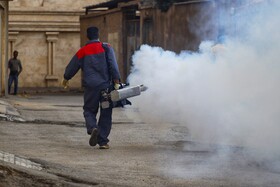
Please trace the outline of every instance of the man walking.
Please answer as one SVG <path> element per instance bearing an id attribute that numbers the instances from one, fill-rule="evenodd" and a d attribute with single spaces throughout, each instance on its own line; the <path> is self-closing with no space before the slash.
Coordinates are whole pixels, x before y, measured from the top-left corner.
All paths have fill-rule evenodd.
<path id="1" fill-rule="evenodd" d="M 87 133 L 91 136 L 88 143 L 92 146 L 99 144 L 99 149 L 109 149 L 108 141 L 109 142 L 108 137 L 110 133 L 112 124 L 112 106 L 106 109 L 100 108 L 100 114 L 98 122 L 96 116 L 98 112 L 101 99 L 101 93 L 104 91 L 110 92 L 112 89 L 112 81 L 114 84 L 114 88 L 117 89 L 119 88 L 120 81 L 120 75 L 114 52 L 113 48 L 108 44 L 99 42 L 99 31 L 97 27 L 89 27 L 87 30 L 87 36 L 89 40 L 84 47 L 81 48 L 73 57 L 67 66 L 65 70 L 64 79 L 62 82 L 62 84 L 65 88 L 68 87 L 68 81 L 77 73 L 80 68 L 83 72 L 82 82 L 84 89 L 84 107 L 83 105 L 84 112 L 85 122 L 86 120 Z"/>
<path id="2" fill-rule="evenodd" d="M 10 95 L 11 87 L 14 81 L 14 95 L 17 95 L 18 87 L 18 77 L 21 72 L 22 72 L 22 67 L 21 62 L 18 58 L 17 60 L 18 55 L 18 51 L 14 51 L 13 54 L 13 58 L 10 59 L 8 63 L 8 67 L 10 70 L 8 82 L 8 92 Z"/>

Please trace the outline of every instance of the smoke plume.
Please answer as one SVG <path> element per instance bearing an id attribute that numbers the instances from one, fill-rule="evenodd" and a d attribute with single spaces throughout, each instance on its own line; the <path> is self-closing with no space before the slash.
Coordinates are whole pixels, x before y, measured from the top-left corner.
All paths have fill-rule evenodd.
<path id="1" fill-rule="evenodd" d="M 166 51 L 159 47 L 144 45 L 133 55 L 133 68 L 129 80 L 130 84 L 145 84 L 149 89 L 138 98 L 141 102 L 135 101 L 140 111 L 148 122 L 170 122 L 183 124 L 188 128 L 193 139 L 205 142 L 212 142 L 230 145 L 236 145 L 254 149 L 271 156 L 280 155 L 280 82 L 280 63 L 279 59 L 280 39 L 280 3 L 276 1 L 270 4 L 265 3 L 258 12 L 252 11 L 248 14 L 244 14 L 239 24 L 245 23 L 243 29 L 233 36 L 227 36 L 224 45 L 213 48 L 214 41 L 203 41 L 200 46 L 199 51 L 194 53 L 183 51 L 178 55 L 171 51 Z"/>

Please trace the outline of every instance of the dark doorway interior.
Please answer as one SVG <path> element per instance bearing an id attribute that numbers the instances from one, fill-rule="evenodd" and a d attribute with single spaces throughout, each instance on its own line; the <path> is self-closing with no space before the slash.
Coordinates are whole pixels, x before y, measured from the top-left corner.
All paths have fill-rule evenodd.
<path id="1" fill-rule="evenodd" d="M 124 40 L 124 57 L 125 63 L 124 61 L 125 66 L 124 72 L 126 79 L 128 75 L 129 75 L 132 64 L 132 57 L 134 53 L 140 46 L 140 19 L 137 15 L 136 17 L 136 12 L 137 10 L 133 8 L 134 9 L 127 10 L 125 14 L 125 18 L 124 25 L 125 23 Z"/>

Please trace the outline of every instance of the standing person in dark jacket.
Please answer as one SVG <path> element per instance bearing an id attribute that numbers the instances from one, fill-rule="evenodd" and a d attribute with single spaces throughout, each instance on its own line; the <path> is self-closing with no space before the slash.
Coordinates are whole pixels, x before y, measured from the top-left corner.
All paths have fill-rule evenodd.
<path id="1" fill-rule="evenodd" d="M 83 47 L 76 53 L 67 66 L 65 71 L 64 78 L 62 84 L 65 88 L 68 87 L 68 81 L 77 73 L 80 68 L 83 72 L 82 83 L 84 88 L 84 107 L 83 105 L 84 112 L 85 122 L 86 120 L 87 133 L 91 136 L 88 143 L 92 146 L 99 144 L 99 149 L 108 149 L 109 147 L 108 143 L 109 141 L 108 137 L 110 133 L 112 124 L 112 107 L 104 109 L 100 108 L 100 114 L 98 122 L 95 115 L 97 115 L 101 99 L 101 92 L 107 89 L 110 89 L 112 81 L 113 80 L 115 90 L 118 89 L 120 84 L 120 75 L 114 52 L 113 48 L 108 44 L 99 42 L 99 31 L 97 27 L 89 27 L 87 30 L 87 36 L 89 40 L 84 47 Z"/>
<path id="2" fill-rule="evenodd" d="M 13 58 L 10 59 L 8 63 L 8 67 L 10 70 L 8 82 L 8 92 L 10 95 L 11 87 L 14 81 L 14 95 L 18 94 L 17 93 L 18 87 L 18 77 L 21 72 L 22 72 L 22 67 L 21 62 L 18 58 L 17 60 L 18 55 L 18 51 L 14 51 L 13 54 Z"/>

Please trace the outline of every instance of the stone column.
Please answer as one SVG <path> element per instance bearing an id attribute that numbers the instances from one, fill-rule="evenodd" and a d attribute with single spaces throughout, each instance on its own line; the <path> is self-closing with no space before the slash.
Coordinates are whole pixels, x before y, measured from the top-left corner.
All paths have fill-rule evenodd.
<path id="1" fill-rule="evenodd" d="M 12 58 L 13 57 L 14 45 L 17 39 L 17 37 L 19 33 L 20 32 L 9 32 L 9 39 L 8 37 L 9 41 L 9 58 Z"/>
<path id="2" fill-rule="evenodd" d="M 55 70 L 54 66 L 55 62 L 55 43 L 57 42 L 58 38 L 59 32 L 46 32 L 46 34 L 48 45 L 48 59 L 47 70 L 47 74 L 45 78 L 46 82 L 46 86 L 49 87 L 54 87 L 58 86 L 58 77 L 59 76 L 55 75 Z"/>
<path id="3" fill-rule="evenodd" d="M 8 63 L 8 17 L 9 5 L 9 1 L 5 0 L 6 1 L 0 0 L 0 95 L 1 97 L 4 92 L 6 97 L 8 94 L 8 89 L 7 91 L 8 86 L 7 81 L 8 83 L 8 67 L 7 69 Z"/>

